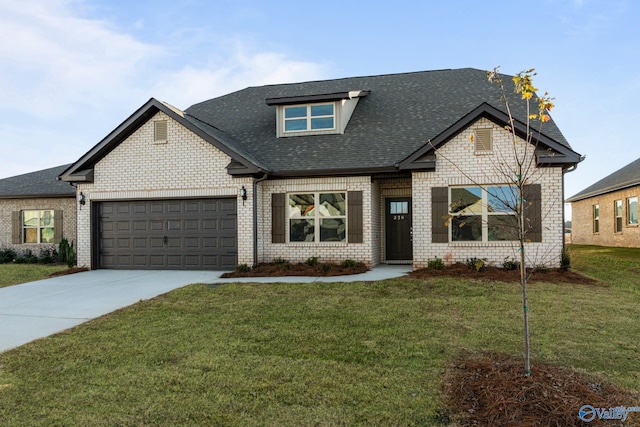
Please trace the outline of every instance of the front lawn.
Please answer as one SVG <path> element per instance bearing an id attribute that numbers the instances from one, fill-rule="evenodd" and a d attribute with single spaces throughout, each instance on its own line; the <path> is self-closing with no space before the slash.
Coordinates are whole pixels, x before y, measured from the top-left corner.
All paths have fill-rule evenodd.
<path id="1" fill-rule="evenodd" d="M 37 264 L 25 264 L 3 263 L 0 266 L 0 288 L 17 284 L 44 279 L 53 273 L 65 270 L 69 267 L 65 265 Z"/>
<path id="2" fill-rule="evenodd" d="M 370 283 L 257 284 L 193 285 L 119 311 L 63 333 L 0 354 L 0 424 L 5 425 L 222 425 L 335 426 L 446 425 L 441 390 L 444 370 L 455 357 L 495 350 L 519 357 L 522 347 L 520 285 L 442 277 L 430 279 L 399 279 Z M 605 283 L 595 285 L 534 283 L 529 287 L 533 361 L 555 364 L 598 375 L 602 379 L 636 391 L 640 382 L 639 345 L 640 327 L 640 279 L 607 280 L 606 263 L 587 262 L 582 255 L 589 248 L 573 247 L 570 252 L 575 266 L 591 265 L 590 274 Z M 640 267 L 638 259 L 614 265 L 629 272 Z M 627 425 L 640 421 L 640 414 L 630 414 Z M 620 402 L 631 407 L 639 402 Z"/>

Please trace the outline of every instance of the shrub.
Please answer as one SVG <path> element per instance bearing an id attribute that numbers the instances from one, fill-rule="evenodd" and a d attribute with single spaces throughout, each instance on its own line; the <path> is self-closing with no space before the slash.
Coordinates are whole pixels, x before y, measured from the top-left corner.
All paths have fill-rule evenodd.
<path id="1" fill-rule="evenodd" d="M 560 266 L 561 270 L 565 271 L 569 270 L 571 266 L 571 262 L 569 252 L 565 249 L 561 251 L 561 261 Z"/>
<path id="2" fill-rule="evenodd" d="M 52 264 L 54 261 L 54 252 L 56 252 L 52 249 L 42 249 L 38 258 L 38 263 L 43 264 Z"/>
<path id="3" fill-rule="evenodd" d="M 332 267 L 331 264 L 322 264 L 321 268 L 323 272 L 327 273 L 327 272 L 331 270 Z"/>
<path id="4" fill-rule="evenodd" d="M 240 264 L 236 266 L 235 270 L 238 272 L 243 273 L 247 273 L 251 271 L 252 269 L 249 265 L 245 264 Z"/>
<path id="5" fill-rule="evenodd" d="M 71 268 L 75 265 L 76 261 L 76 254 L 74 250 L 74 241 L 69 242 L 66 238 L 62 238 L 59 244 L 58 249 L 59 261 L 62 263 L 66 263 L 69 268 Z"/>
<path id="6" fill-rule="evenodd" d="M 481 259 L 474 257 L 466 260 L 466 264 L 469 268 L 474 269 L 479 272 L 484 272 L 486 269 L 487 261 L 486 257 L 485 259 Z"/>
<path id="7" fill-rule="evenodd" d="M 433 259 L 428 261 L 427 268 L 432 269 L 441 270 L 445 268 L 443 260 L 437 257 Z"/>
<path id="8" fill-rule="evenodd" d="M 281 265 L 289 264 L 289 261 L 283 258 L 279 257 L 277 259 L 276 257 L 273 261 L 274 264 Z"/>
<path id="9" fill-rule="evenodd" d="M 312 267 L 317 265 L 318 263 L 318 257 L 309 257 L 305 262 L 305 264 Z"/>
<path id="10" fill-rule="evenodd" d="M 515 260 L 514 258 L 508 259 L 506 257 L 502 264 L 503 268 L 507 269 L 508 270 L 515 270 L 519 269 L 520 265 L 520 262 Z"/>
<path id="11" fill-rule="evenodd" d="M 6 248 L 8 249 L 0 249 L 0 263 L 8 263 L 12 262 L 17 258 L 17 254 L 16 251 L 10 248 Z"/>
<path id="12" fill-rule="evenodd" d="M 356 267 L 360 264 L 357 261 L 349 259 L 344 259 L 346 260 L 342 261 L 341 266 L 347 268 Z"/>

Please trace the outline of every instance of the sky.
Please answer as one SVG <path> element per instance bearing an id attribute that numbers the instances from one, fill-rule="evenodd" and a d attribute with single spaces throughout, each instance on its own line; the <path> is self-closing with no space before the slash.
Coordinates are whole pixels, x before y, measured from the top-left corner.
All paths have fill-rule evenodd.
<path id="1" fill-rule="evenodd" d="M 466 67 L 488 70 L 498 66 L 503 73 L 512 74 L 535 67 L 535 86 L 556 98 L 552 117 L 576 152 L 587 156 L 577 169 L 565 176 L 565 197 L 570 197 L 600 179 L 640 157 L 640 143 L 632 139 L 640 119 L 640 25 L 640 2 L 633 0 L 501 0 L 493 1 L 461 0 L 437 1 L 325 0 L 321 4 L 301 1 L 189 0 L 0 0 L 0 179 L 74 162 L 152 97 L 180 108 L 250 86 L 335 78 Z"/>

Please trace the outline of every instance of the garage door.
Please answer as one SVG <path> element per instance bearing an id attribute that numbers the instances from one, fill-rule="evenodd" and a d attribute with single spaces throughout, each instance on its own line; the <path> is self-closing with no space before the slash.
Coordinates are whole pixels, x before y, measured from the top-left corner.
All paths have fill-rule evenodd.
<path id="1" fill-rule="evenodd" d="M 237 264 L 237 221 L 236 198 L 227 199 L 205 199 L 126 201 L 100 202 L 97 207 L 98 242 L 97 253 L 98 268 L 117 269 L 233 269 Z"/>

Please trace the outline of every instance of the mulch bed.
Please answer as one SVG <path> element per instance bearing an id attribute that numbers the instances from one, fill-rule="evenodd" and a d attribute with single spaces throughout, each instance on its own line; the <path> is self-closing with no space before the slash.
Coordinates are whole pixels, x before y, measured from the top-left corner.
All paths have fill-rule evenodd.
<path id="1" fill-rule="evenodd" d="M 568 369 L 544 364 L 532 364 L 532 374 L 528 377 L 524 375 L 524 361 L 499 353 L 492 353 L 469 359 L 459 359 L 450 364 L 442 387 L 448 412 L 442 416 L 461 426 L 620 426 L 620 420 L 599 420 L 597 415 L 593 421 L 586 423 L 577 417 L 581 407 L 588 404 L 596 408 L 613 408 L 621 406 L 636 406 L 639 395 L 610 384 L 605 383 L 600 379 Z M 640 426 L 640 413 L 629 413 L 624 426 Z"/>
<path id="2" fill-rule="evenodd" d="M 220 277 L 226 278 L 249 277 L 268 277 L 291 276 L 322 276 L 327 277 L 331 276 L 350 275 L 364 273 L 370 269 L 363 263 L 355 263 L 355 265 L 330 264 L 326 263 L 319 263 L 315 265 L 310 265 L 303 263 L 294 264 L 286 262 L 287 263 L 263 263 L 259 264 L 254 268 L 247 272 L 236 271 L 225 273 Z"/>
<path id="3" fill-rule="evenodd" d="M 82 272 L 90 270 L 89 269 L 85 267 L 74 267 L 72 268 L 68 268 L 68 269 L 52 273 L 48 276 L 49 278 L 66 275 Z"/>
<path id="4" fill-rule="evenodd" d="M 408 274 L 409 277 L 417 278 L 452 277 L 464 278 L 485 281 L 519 282 L 520 278 L 519 270 L 509 270 L 492 266 L 486 266 L 484 271 L 478 271 L 474 268 L 461 263 L 457 263 L 439 270 L 440 269 L 427 268 L 414 271 Z M 535 271 L 527 283 L 538 282 L 565 283 L 599 285 L 604 285 L 599 281 L 592 279 L 570 270 L 565 271 L 558 268 L 539 270 Z"/>

